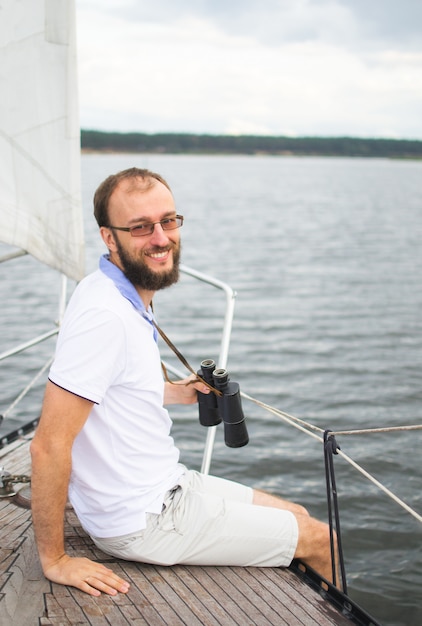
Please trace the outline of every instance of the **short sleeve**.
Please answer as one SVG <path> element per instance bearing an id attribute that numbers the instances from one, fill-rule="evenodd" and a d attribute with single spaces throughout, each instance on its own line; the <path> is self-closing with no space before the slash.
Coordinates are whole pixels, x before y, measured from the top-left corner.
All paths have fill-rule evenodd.
<path id="1" fill-rule="evenodd" d="M 126 344 L 124 323 L 114 311 L 92 308 L 64 322 L 60 331 L 57 344 L 55 359 L 50 371 L 49 377 L 52 382 L 73 393 L 98 404 L 101 402 L 107 390 L 119 376 L 125 367 L 126 357 Z"/>

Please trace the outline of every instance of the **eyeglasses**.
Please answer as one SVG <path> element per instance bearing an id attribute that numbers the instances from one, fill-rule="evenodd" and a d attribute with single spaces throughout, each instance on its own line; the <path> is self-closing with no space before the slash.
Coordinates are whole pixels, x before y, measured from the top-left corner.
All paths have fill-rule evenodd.
<path id="1" fill-rule="evenodd" d="M 160 224 L 164 231 L 171 230 L 179 228 L 183 225 L 184 217 L 181 215 L 177 215 L 175 216 L 166 218 L 157 222 L 151 223 L 147 222 L 142 224 L 131 227 L 124 227 L 108 226 L 108 228 L 121 231 L 130 232 L 132 237 L 140 237 L 150 235 L 154 232 L 154 228 L 156 224 Z"/>

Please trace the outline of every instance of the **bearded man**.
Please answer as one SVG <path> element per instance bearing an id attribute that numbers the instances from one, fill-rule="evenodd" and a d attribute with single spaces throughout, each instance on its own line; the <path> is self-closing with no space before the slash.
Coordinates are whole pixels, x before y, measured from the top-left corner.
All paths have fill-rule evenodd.
<path id="1" fill-rule="evenodd" d="M 175 384 L 164 383 L 151 304 L 154 293 L 178 281 L 182 216 L 177 213 L 169 184 L 159 175 L 144 169 L 132 168 L 106 178 L 94 195 L 94 213 L 109 253 L 100 258 L 100 268 L 79 283 L 69 303 L 58 338 L 56 353 L 49 375 L 40 422 L 31 445 L 32 465 L 32 514 L 39 554 L 45 576 L 55 582 L 74 586 L 91 595 L 127 593 L 130 585 L 105 565 L 66 554 L 64 536 L 64 511 L 68 497 L 86 532 L 100 549 L 121 559 L 162 564 L 286 566 L 297 556 L 328 579 L 331 571 L 328 525 L 311 518 L 304 507 L 240 484 L 190 470 L 179 463 L 179 452 L 170 434 L 172 422 L 164 405 L 177 403 L 186 404 L 197 402 L 197 391 L 208 394 L 210 390 L 192 376 Z"/>

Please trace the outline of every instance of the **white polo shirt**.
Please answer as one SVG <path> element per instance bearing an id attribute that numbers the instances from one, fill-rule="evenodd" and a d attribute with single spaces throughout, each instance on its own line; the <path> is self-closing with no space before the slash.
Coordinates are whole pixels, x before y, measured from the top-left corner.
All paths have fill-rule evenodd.
<path id="1" fill-rule="evenodd" d="M 179 453 L 170 434 L 172 422 L 163 405 L 164 386 L 158 348 L 150 321 L 151 313 L 142 309 L 143 305 L 135 302 L 137 295 L 133 287 L 116 266 L 102 259 L 102 267 L 112 266 L 107 274 L 99 270 L 85 278 L 77 287 L 67 308 L 58 339 L 55 360 L 48 376 L 52 382 L 65 389 L 95 403 L 85 424 L 75 440 L 72 451 L 72 469 L 69 490 L 69 499 L 86 531 L 95 537 L 113 537 L 135 532 L 145 527 L 145 513 L 160 513 L 164 494 L 176 484 L 183 471 L 179 462 Z M 126 287 L 131 297 L 125 294 Z"/>

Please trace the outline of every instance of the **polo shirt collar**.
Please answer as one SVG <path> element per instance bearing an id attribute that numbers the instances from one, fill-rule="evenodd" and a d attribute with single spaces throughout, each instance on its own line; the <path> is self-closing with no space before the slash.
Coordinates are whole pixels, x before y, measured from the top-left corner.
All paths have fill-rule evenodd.
<path id="1" fill-rule="evenodd" d="M 99 267 L 102 272 L 113 281 L 115 285 L 123 297 L 130 301 L 136 310 L 150 323 L 153 328 L 154 334 L 154 338 L 157 342 L 158 336 L 157 331 L 153 323 L 153 319 L 154 319 L 151 307 L 146 308 L 143 302 L 134 286 L 126 277 L 119 267 L 110 261 L 108 254 L 104 254 L 100 259 Z"/>

